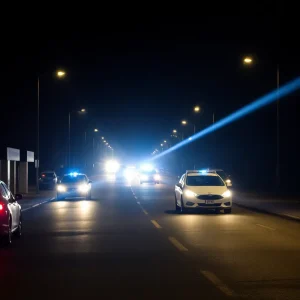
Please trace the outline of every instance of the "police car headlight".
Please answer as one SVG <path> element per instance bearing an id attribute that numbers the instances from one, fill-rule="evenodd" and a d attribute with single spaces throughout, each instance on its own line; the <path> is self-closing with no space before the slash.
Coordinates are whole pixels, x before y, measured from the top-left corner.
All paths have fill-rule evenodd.
<path id="1" fill-rule="evenodd" d="M 196 197 L 197 195 L 197 194 L 189 190 L 185 190 L 184 192 L 185 196 L 190 197 Z"/>
<path id="2" fill-rule="evenodd" d="M 160 180 L 160 175 L 159 174 L 155 174 L 154 177 L 155 180 Z"/>
<path id="3" fill-rule="evenodd" d="M 231 191 L 228 190 L 221 195 L 225 198 L 231 197 L 230 196 L 232 195 Z"/>
<path id="4" fill-rule="evenodd" d="M 84 193 L 89 191 L 89 185 L 85 184 L 82 184 L 78 186 L 78 189 L 79 191 Z"/>
<path id="5" fill-rule="evenodd" d="M 60 192 L 66 192 L 66 187 L 63 185 L 58 185 L 57 187 L 57 191 Z"/>

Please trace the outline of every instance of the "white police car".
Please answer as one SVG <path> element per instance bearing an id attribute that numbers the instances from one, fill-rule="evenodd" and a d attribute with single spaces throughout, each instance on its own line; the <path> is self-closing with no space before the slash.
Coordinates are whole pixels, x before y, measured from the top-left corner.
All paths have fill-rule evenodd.
<path id="1" fill-rule="evenodd" d="M 185 212 L 188 209 L 213 209 L 217 211 L 224 210 L 224 213 L 231 213 L 232 203 L 232 194 L 223 180 L 216 172 L 207 171 L 205 170 L 201 171 L 197 170 L 190 170 L 183 174 L 178 184 L 175 185 L 175 206 L 177 211 Z"/>
<path id="2" fill-rule="evenodd" d="M 91 185 L 92 181 L 88 179 L 88 177 L 84 174 L 78 173 L 74 172 L 76 173 L 72 173 L 64 175 L 57 186 L 57 198 L 58 200 L 67 198 L 82 197 L 83 197 L 89 200 L 91 199 Z"/>

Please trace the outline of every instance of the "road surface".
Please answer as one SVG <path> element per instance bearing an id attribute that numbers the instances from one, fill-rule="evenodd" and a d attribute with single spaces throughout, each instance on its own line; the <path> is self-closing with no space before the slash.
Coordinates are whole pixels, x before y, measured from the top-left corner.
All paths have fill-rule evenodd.
<path id="1" fill-rule="evenodd" d="M 168 184 L 151 185 L 147 184 L 140 185 L 136 182 L 119 184 L 101 179 L 93 184 L 93 201 L 77 200 L 52 201 L 25 211 L 23 215 L 24 223 L 24 236 L 19 240 L 14 239 L 12 247 L 0 249 L 0 281 L 3 288 L 0 295 L 12 299 L 84 299 L 93 297 L 108 299 L 187 299 L 226 299 L 230 298 L 255 299 L 300 299 L 300 223 L 235 207 L 231 215 L 209 213 L 180 215 L 174 211 L 174 187 Z"/>

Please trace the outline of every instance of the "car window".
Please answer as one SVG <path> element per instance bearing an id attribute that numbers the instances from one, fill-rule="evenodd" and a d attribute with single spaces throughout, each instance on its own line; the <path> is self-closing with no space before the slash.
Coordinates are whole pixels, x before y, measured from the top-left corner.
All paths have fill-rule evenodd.
<path id="1" fill-rule="evenodd" d="M 9 197 L 10 199 L 11 195 L 11 194 L 8 188 L 5 183 L 1 183 L 2 189 L 4 190 L 5 196 L 5 197 Z"/>
<path id="2" fill-rule="evenodd" d="M 202 176 L 188 176 L 187 179 L 186 184 L 190 186 L 223 186 L 225 185 L 222 179 L 218 176 L 206 176 L 200 175 Z"/>
<path id="3" fill-rule="evenodd" d="M 184 185 L 185 178 L 185 174 L 183 174 L 179 182 L 180 183 L 183 185 Z"/>
<path id="4" fill-rule="evenodd" d="M 0 185 L 0 192 L 3 197 L 7 198 L 8 196 L 6 191 L 2 183 Z"/>
<path id="5" fill-rule="evenodd" d="M 73 183 L 84 182 L 82 181 L 86 182 L 87 181 L 87 177 L 84 175 L 71 176 L 67 175 L 62 178 L 61 183 Z"/>

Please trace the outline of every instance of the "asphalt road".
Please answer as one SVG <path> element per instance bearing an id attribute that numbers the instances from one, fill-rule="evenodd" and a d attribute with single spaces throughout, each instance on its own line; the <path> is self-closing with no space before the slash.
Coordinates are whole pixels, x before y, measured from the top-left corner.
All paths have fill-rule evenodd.
<path id="1" fill-rule="evenodd" d="M 209 213 L 180 215 L 174 211 L 174 188 L 171 184 L 145 185 L 109 182 L 101 180 L 94 183 L 92 201 L 80 200 L 52 201 L 25 211 L 23 217 L 25 226 L 23 237 L 19 240 L 15 239 L 12 248 L 0 248 L 0 274 L 1 296 L 11 299 L 80 299 L 88 297 L 110 299 L 183 299 L 190 296 L 194 299 L 226 299 L 230 298 L 269 299 L 300 299 L 300 223 L 240 208 L 235 206 L 231 215 Z"/>

